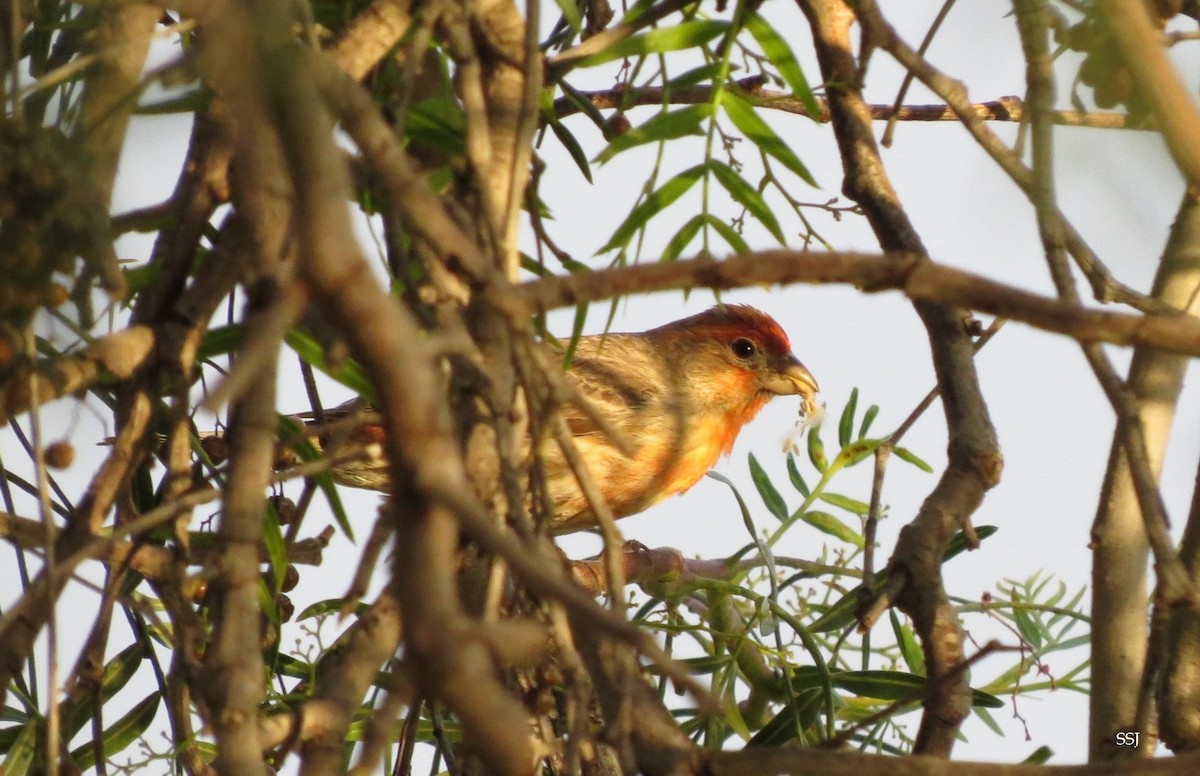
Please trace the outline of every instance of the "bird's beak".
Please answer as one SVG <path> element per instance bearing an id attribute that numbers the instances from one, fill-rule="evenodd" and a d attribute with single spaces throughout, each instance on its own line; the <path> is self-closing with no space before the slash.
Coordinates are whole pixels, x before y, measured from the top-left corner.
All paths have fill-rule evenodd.
<path id="1" fill-rule="evenodd" d="M 816 411 L 816 395 L 819 391 L 819 387 L 815 379 L 806 367 L 792 355 L 764 382 L 764 387 L 769 391 L 777 395 L 797 395 L 801 397 L 803 414 L 810 415 Z"/>

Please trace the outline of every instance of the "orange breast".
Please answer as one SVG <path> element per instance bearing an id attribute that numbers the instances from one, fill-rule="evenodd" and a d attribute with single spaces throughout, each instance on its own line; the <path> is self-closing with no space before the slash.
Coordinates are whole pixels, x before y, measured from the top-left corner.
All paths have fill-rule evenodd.
<path id="1" fill-rule="evenodd" d="M 683 449 L 674 461 L 663 461 L 666 470 L 662 479 L 663 489 L 660 499 L 686 491 L 698 482 L 716 463 L 724 455 L 730 452 L 743 426 L 759 412 L 766 402 L 766 397 L 756 398 L 746 406 L 725 414 L 705 416 L 691 419 Z"/>

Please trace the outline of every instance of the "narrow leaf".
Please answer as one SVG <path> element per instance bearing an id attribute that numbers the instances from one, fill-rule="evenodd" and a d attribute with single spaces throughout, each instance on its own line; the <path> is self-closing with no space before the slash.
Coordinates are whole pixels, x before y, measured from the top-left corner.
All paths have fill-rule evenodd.
<path id="1" fill-rule="evenodd" d="M 285 342 L 302 360 L 354 391 L 360 396 L 369 401 L 374 400 L 374 390 L 361 366 L 352 360 L 347 360 L 335 368 L 327 364 L 323 347 L 311 335 L 294 328 L 285 335 Z"/>
<path id="2" fill-rule="evenodd" d="M 663 89 L 669 94 L 671 90 L 683 89 L 702 82 L 710 81 L 721 72 L 722 66 L 720 62 L 710 62 L 687 71 L 668 80 Z"/>
<path id="3" fill-rule="evenodd" d="M 750 253 L 751 249 L 742 236 L 735 231 L 730 225 L 714 217 L 710 214 L 706 214 L 705 219 L 731 248 L 735 254 L 742 255 Z"/>
<path id="4" fill-rule="evenodd" d="M 663 251 L 661 261 L 675 261 L 692 241 L 705 221 L 704 216 L 700 214 L 693 217 L 687 221 L 671 239 Z"/>
<path id="5" fill-rule="evenodd" d="M 572 30 L 578 33 L 582 28 L 582 17 L 579 7 L 574 0 L 554 0 Z"/>
<path id="6" fill-rule="evenodd" d="M 928 473 L 932 473 L 934 471 L 932 466 L 916 455 L 908 449 L 903 447 L 897 447 L 893 450 L 897 457 L 907 462 Z"/>
<path id="7" fill-rule="evenodd" d="M 24 776 L 28 773 L 34 759 L 37 748 L 37 736 L 39 728 L 39 724 L 26 724 L 20 727 L 10 728 L 0 732 L 13 734 L 15 738 L 6 750 L 6 757 L 0 765 L 0 772 L 6 776 Z"/>
<path id="8" fill-rule="evenodd" d="M 807 80 L 792 50 L 785 40 L 763 17 L 756 13 L 748 18 L 745 25 L 793 93 L 801 100 L 810 119 L 814 121 L 820 121 L 821 112 Z"/>
<path id="9" fill-rule="evenodd" d="M 723 33 L 729 28 L 729 22 L 701 19 L 693 19 L 676 25 L 660 27 L 641 34 L 628 37 L 581 61 L 579 67 L 590 67 L 619 59 L 696 48 Z"/>
<path id="10" fill-rule="evenodd" d="M 792 453 L 788 453 L 786 459 L 786 464 L 789 478 L 793 486 L 800 494 L 806 498 L 810 495 L 810 490 L 807 485 L 797 467 L 795 461 L 795 457 Z"/>
<path id="11" fill-rule="evenodd" d="M 943 563 L 944 563 L 955 557 L 966 549 L 966 539 L 962 531 L 958 531 L 951 539 L 943 556 Z M 981 541 L 996 533 L 998 529 L 996 526 L 984 525 L 975 527 L 975 532 L 977 537 Z"/>
<path id="12" fill-rule="evenodd" d="M 766 507 L 778 520 L 783 521 L 787 519 L 789 513 L 785 502 L 754 455 L 749 454 L 749 466 L 752 479 Z"/>
<path id="13" fill-rule="evenodd" d="M 820 531 L 860 548 L 864 547 L 864 539 L 860 533 L 852 529 L 832 514 L 817 510 L 808 510 L 801 515 L 800 519 Z"/>
<path id="14" fill-rule="evenodd" d="M 155 718 L 161 699 L 160 693 L 155 691 L 141 701 L 111 726 L 103 731 L 103 756 L 107 759 L 122 751 L 135 742 L 143 735 Z M 89 742 L 71 751 L 71 758 L 83 771 L 95 765 L 95 750 L 93 744 Z"/>
<path id="15" fill-rule="evenodd" d="M 809 688 L 800 692 L 748 741 L 746 746 L 755 748 L 778 747 L 802 737 L 804 732 L 818 723 L 820 711 L 824 705 L 824 691 L 819 688 Z"/>
<path id="16" fill-rule="evenodd" d="M 853 388 L 849 399 L 844 409 L 839 421 L 839 444 L 843 448 L 850 444 L 854 420 L 856 412 L 858 396 L 858 388 Z"/>
<path id="17" fill-rule="evenodd" d="M 828 461 L 825 455 L 824 445 L 820 438 L 820 426 L 814 426 L 808 430 L 807 440 L 807 448 L 810 461 L 819 472 L 824 473 L 828 468 Z"/>
<path id="18" fill-rule="evenodd" d="M 884 440 L 880 439 L 860 439 L 841 449 L 835 459 L 836 465 L 847 468 L 857 464 L 874 453 Z"/>
<path id="19" fill-rule="evenodd" d="M 860 585 L 847 593 L 832 605 L 829 609 L 808 627 L 813 632 L 831 632 L 843 630 L 857 622 L 857 611 L 864 601 L 872 597 L 874 593 L 866 587 Z M 877 575 L 877 586 L 887 579 L 887 570 Z"/>
<path id="20" fill-rule="evenodd" d="M 588 159 L 586 154 L 574 136 L 560 121 L 554 120 L 549 121 L 551 130 L 562 144 L 584 177 L 589 183 L 593 182 Z"/>
<path id="21" fill-rule="evenodd" d="M 998 736 L 1003 737 L 1004 733 L 1003 730 L 996 721 L 990 711 L 983 707 L 978 707 L 973 710 L 979 718 Z"/>
<path id="22" fill-rule="evenodd" d="M 911 673 L 923 676 L 925 675 L 925 663 L 923 653 L 915 637 L 915 633 L 911 627 L 901 621 L 894 608 L 890 608 L 889 615 L 896 641 L 906 665 Z"/>
<path id="23" fill-rule="evenodd" d="M 660 141 L 671 140 L 698 133 L 700 124 L 712 115 L 712 106 L 706 103 L 657 114 L 639 127 L 634 128 L 616 137 L 596 156 L 596 162 L 605 163 L 621 152 L 643 144 Z"/>
<path id="24" fill-rule="evenodd" d="M 872 404 L 865 413 L 858 433 L 859 439 L 866 436 L 873 422 L 876 418 L 879 412 L 879 406 Z"/>
<path id="25" fill-rule="evenodd" d="M 808 170 L 795 154 L 758 114 L 751 105 L 730 91 L 724 91 L 721 97 L 721 101 L 727 115 L 737 128 L 763 152 L 773 157 L 806 182 L 816 188 L 817 184 Z"/>
<path id="26" fill-rule="evenodd" d="M 1037 623 L 1026 610 L 1019 605 L 1021 602 L 1014 600 L 1015 605 L 1012 610 L 1013 620 L 1023 638 L 1035 648 L 1040 648 L 1043 643 L 1043 635 Z"/>
<path id="27" fill-rule="evenodd" d="M 822 493 L 818 496 L 822 501 L 850 512 L 861 517 L 866 516 L 869 512 L 869 504 L 850 497 L 834 493 Z"/>
<path id="28" fill-rule="evenodd" d="M 634 208 L 626 219 L 617 229 L 609 240 L 597 253 L 604 253 L 625 246 L 640 229 L 653 217 L 685 194 L 703 175 L 704 165 L 697 165 L 673 177 Z"/>
<path id="29" fill-rule="evenodd" d="M 710 160 L 709 168 L 717 179 L 735 201 L 741 205 L 772 234 L 782 246 L 786 243 L 780 224 L 758 191 L 729 166 L 717 160 Z"/>

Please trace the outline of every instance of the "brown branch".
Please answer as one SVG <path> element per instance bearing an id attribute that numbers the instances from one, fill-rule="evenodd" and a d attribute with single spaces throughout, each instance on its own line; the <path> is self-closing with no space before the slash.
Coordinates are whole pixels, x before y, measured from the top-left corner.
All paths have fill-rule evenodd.
<path id="1" fill-rule="evenodd" d="M 930 685 L 913 752 L 948 757 L 962 722 L 970 712 L 971 693 L 967 678 L 955 670 L 964 660 L 964 633 L 942 583 L 941 562 L 946 546 L 957 531 L 970 532 L 970 519 L 988 490 L 998 482 L 1002 460 L 974 365 L 972 340 L 962 323 L 963 311 L 944 303 L 918 298 L 913 305 L 927 330 L 949 435 L 947 468 L 913 520 L 902 529 L 889 566 L 895 577 L 905 582 L 895 601 L 912 619 L 922 644 Z M 800 0 L 799 4 L 811 26 L 845 173 L 843 192 L 860 205 L 883 249 L 912 253 L 917 271 L 928 262 L 928 255 L 890 183 L 872 132 L 871 118 L 861 94 L 861 63 L 855 58 L 849 32 L 856 16 L 842 0 Z M 870 28 L 863 22 L 868 44 L 862 56 L 869 56 Z"/>
<path id="2" fill-rule="evenodd" d="M 672 104 L 709 104 L 712 100 L 712 86 L 695 85 L 686 87 L 668 89 L 652 86 L 634 88 L 624 87 L 603 90 L 578 92 L 596 109 L 627 109 L 633 106 L 661 106 L 665 100 Z M 824 97 L 815 98 L 821 112 L 812 117 L 801 100 L 787 93 L 765 88 L 763 76 L 749 76 L 735 82 L 744 97 L 755 106 L 808 117 L 820 123 L 828 123 L 831 119 L 828 102 Z M 867 108 L 872 119 L 879 121 L 929 122 L 960 121 L 959 115 L 946 104 L 905 105 L 869 104 Z M 1147 129 L 1131 122 L 1127 114 L 1108 112 L 1082 112 L 1070 110 L 1062 110 L 1054 112 L 1054 122 L 1059 125 L 1114 129 Z M 1003 96 L 995 100 L 971 103 L 972 111 L 980 120 L 1019 123 L 1027 119 L 1027 109 L 1018 96 Z M 558 97 L 554 103 L 555 114 L 561 119 L 581 112 L 581 108 L 573 101 L 565 97 Z"/>
<path id="3" fill-rule="evenodd" d="M 804 283 L 853 285 L 871 293 L 897 289 L 915 301 L 939 302 L 1000 316 L 1083 341 L 1148 347 L 1183 355 L 1200 356 L 1200 319 L 1180 313 L 1138 315 L 1112 312 L 1064 302 L 1033 293 L 948 266 L 918 259 L 914 254 L 901 252 L 878 254 L 770 250 L 717 260 L 704 258 L 668 263 L 638 265 L 533 280 L 520 286 L 520 296 L 513 301 L 509 314 L 518 316 L 630 294 L 678 289 L 709 288 L 721 290 L 758 285 Z"/>
<path id="4" fill-rule="evenodd" d="M 637 17 L 633 22 L 618 24 L 589 37 L 574 47 L 548 59 L 546 63 L 546 83 L 553 83 L 586 58 L 603 51 L 618 42 L 692 4 L 695 0 L 664 0 L 659 5 Z"/>
<path id="5" fill-rule="evenodd" d="M 873 0 L 858 7 L 859 19 L 873 44 L 888 52 L 906 69 L 911 72 L 948 105 L 959 118 L 965 128 L 983 149 L 1027 196 L 1031 195 L 1033 183 L 1032 171 L 1023 163 L 1020 157 L 977 116 L 963 84 L 934 67 L 905 43 L 880 13 L 877 4 Z M 1165 312 L 1161 302 L 1149 298 L 1118 282 L 1092 249 L 1057 209 L 1053 215 L 1061 221 L 1067 248 L 1089 281 L 1094 297 L 1101 301 L 1119 301 L 1144 311 Z"/>
<path id="6" fill-rule="evenodd" d="M 306 768 L 313 772 L 340 771 L 345 754 L 346 733 L 368 690 L 376 680 L 380 669 L 392 657 L 400 643 L 401 625 L 399 605 L 391 591 L 384 591 L 375 602 L 333 646 L 322 660 L 315 689 L 304 705 L 315 704 L 324 706 L 327 717 L 325 723 L 303 736 L 302 750 Z"/>
<path id="7" fill-rule="evenodd" d="M 98 60 L 88 72 L 75 139 L 87 153 L 89 178 L 94 183 L 107 211 L 127 126 L 141 90 L 141 75 L 155 26 L 162 13 L 162 8 L 151 3 L 136 3 L 105 5 L 100 9 L 100 21 L 90 40 Z M 115 250 L 110 240 L 93 247 L 88 263 L 99 275 L 104 287 L 115 296 L 123 296 L 125 291 L 124 275 L 119 270 Z"/>
<path id="8" fill-rule="evenodd" d="M 1168 56 L 1162 31 L 1152 23 L 1148 10 L 1142 0 L 1101 0 L 1097 6 L 1123 60 L 1131 72 L 1140 94 L 1147 99 L 1160 127 L 1164 138 L 1178 168 L 1191 186 L 1200 185 L 1200 153 L 1197 145 L 1200 140 L 1200 112 L 1191 93 Z"/>
<path id="9" fill-rule="evenodd" d="M 356 81 L 361 81 L 396 45 L 403 37 L 412 23 L 411 10 L 412 0 L 375 0 L 362 10 L 346 27 L 341 36 L 330 52 L 340 68 Z"/>
<path id="10" fill-rule="evenodd" d="M 745 559 L 709 559 L 685 558 L 679 550 L 671 547 L 648 548 L 636 541 L 628 541 L 620 549 L 619 558 L 622 565 L 622 576 L 627 583 L 651 587 L 657 595 L 679 595 L 694 587 L 703 585 L 704 580 L 721 580 L 733 578 L 747 571 L 765 566 L 768 562 L 761 556 Z M 591 594 L 598 596 L 609 592 L 611 585 L 608 574 L 609 561 L 601 556 L 587 559 L 570 561 L 569 565 L 572 576 L 577 583 Z M 778 568 L 791 568 L 814 575 L 833 574 L 854 578 L 860 577 L 861 573 L 851 568 L 818 563 L 796 558 L 773 556 L 773 564 Z"/>
<path id="11" fill-rule="evenodd" d="M 1143 425 L 1145 404 L 1139 401 L 1132 387 L 1120 379 L 1104 351 L 1095 343 L 1083 343 L 1085 355 L 1119 419 L 1096 527 L 1109 542 L 1103 553 L 1097 541 L 1093 572 L 1097 586 L 1109 592 L 1093 603 L 1094 619 L 1101 634 L 1103 672 L 1113 684 L 1100 686 L 1107 696 L 1093 708 L 1088 747 L 1095 757 L 1149 757 L 1154 751 L 1158 729 L 1152 717 L 1153 688 L 1161 661 L 1152 654 L 1141 667 L 1146 642 L 1140 621 L 1145 616 L 1143 599 L 1129 593 L 1144 589 L 1145 541 L 1114 543 L 1123 515 L 1110 511 L 1123 504 L 1131 517 L 1141 512 L 1141 532 L 1154 552 L 1158 574 L 1153 644 L 1165 648 L 1165 623 L 1169 610 L 1183 599 L 1194 599 L 1195 593 L 1180 559 L 1175 553 L 1157 483 L 1166 440 L 1165 429 L 1155 435 L 1156 445 L 1151 445 Z M 1014 4 L 1026 59 L 1032 120 L 1033 186 L 1031 193 L 1044 248 L 1060 298 L 1071 304 L 1080 299 L 1067 263 L 1063 228 L 1056 211 L 1052 138 L 1049 116 L 1054 100 L 1054 79 L 1049 42 L 1048 12 L 1041 2 L 1022 0 Z M 1144 744 L 1130 751 L 1120 752 L 1109 744 L 1112 734 L 1130 724 L 1145 737 Z M 1153 354 L 1169 372 L 1176 357 Z M 1117 597 L 1110 594 L 1113 580 L 1125 586 Z M 1115 669 L 1111 659 L 1116 656 L 1124 665 Z M 1175 381 L 1175 393 L 1180 389 L 1181 370 Z M 1116 558 L 1112 552 L 1115 548 L 1128 557 Z M 1136 699 L 1136 714 L 1131 706 L 1126 700 Z M 1118 494 L 1110 490 L 1116 483 L 1122 487 Z M 1189 302 L 1185 296 L 1171 301 Z M 1122 500 L 1107 500 L 1115 494 Z"/>
<path id="12" fill-rule="evenodd" d="M 149 327 L 135 325 L 97 340 L 80 355 L 66 356 L 36 364 L 32 373 L 18 371 L 0 386 L 0 425 L 6 424 L 11 417 L 29 411 L 34 398 L 29 381 L 36 380 L 37 404 L 43 405 L 58 398 L 90 388 L 98 378 L 106 374 L 121 380 L 127 379 L 152 356 L 155 342 L 154 333 Z"/>
<path id="13" fill-rule="evenodd" d="M 735 752 L 702 752 L 702 770 L 694 771 L 709 776 L 755 776 L 768 773 L 778 776 L 907 776 L 958 776 L 968 773 L 974 776 L 1126 776 L 1131 772 L 1129 763 L 1097 763 L 1086 765 L 1054 766 L 1017 763 L 990 763 L 953 761 L 930 757 L 896 757 L 847 751 L 831 751 L 815 748 L 785 748 L 747 749 Z M 1200 756 L 1190 755 L 1185 757 L 1152 759 L 1137 764 L 1137 773 L 1146 776 L 1191 776 L 1200 766 Z"/>
<path id="14" fill-rule="evenodd" d="M 405 616 L 407 656 L 412 662 L 422 690 L 454 710 L 466 735 L 498 773 L 527 773 L 535 760 L 528 738 L 523 710 L 496 680 L 496 667 L 486 641 L 460 606 L 455 577 L 459 532 L 457 517 L 430 495 L 442 489 L 461 494 L 470 492 L 451 427 L 435 351 L 422 336 L 414 319 L 377 283 L 356 241 L 346 201 L 352 197 L 349 176 L 332 136 L 333 124 L 318 94 L 312 60 L 288 45 L 276 45 L 268 62 L 271 77 L 266 83 L 271 122 L 279 133 L 298 203 L 294 218 L 299 249 L 298 272 L 320 307 L 372 379 L 381 413 L 394 492 L 387 517 L 397 533 L 393 590 Z M 284 3 L 276 3 L 259 20 L 277 43 L 289 39 Z"/>

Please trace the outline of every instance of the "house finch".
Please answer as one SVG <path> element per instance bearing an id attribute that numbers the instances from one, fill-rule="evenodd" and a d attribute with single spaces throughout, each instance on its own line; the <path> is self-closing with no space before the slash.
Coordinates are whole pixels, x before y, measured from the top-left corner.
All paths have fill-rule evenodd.
<path id="1" fill-rule="evenodd" d="M 641 333 L 596 335 L 580 338 L 567 375 L 600 414 L 633 444 L 633 456 L 625 456 L 583 412 L 569 405 L 563 411 L 574 442 L 615 517 L 634 515 L 663 499 L 690 489 L 733 445 L 739 432 L 774 395 L 800 395 L 804 415 L 814 412 L 817 382 L 791 351 L 789 339 L 778 323 L 765 313 L 746 305 L 726 305 Z M 563 534 L 593 526 L 596 521 L 558 447 L 549 443 L 542 448 L 548 487 L 555 507 L 552 531 Z"/>
<path id="2" fill-rule="evenodd" d="M 579 407 L 568 405 L 561 410 L 575 444 L 615 518 L 637 514 L 662 499 L 688 490 L 732 447 L 739 432 L 773 396 L 799 395 L 802 416 L 815 412 L 816 380 L 792 353 L 788 337 L 776 321 L 763 312 L 745 305 L 724 305 L 642 333 L 613 333 L 580 337 L 566 374 L 581 395 L 627 442 L 626 453 Z M 558 445 L 548 439 L 539 451 L 554 512 L 550 530 L 559 535 L 595 526 L 596 519 Z M 386 466 L 377 458 L 334 467 L 333 477 L 343 485 L 387 491 Z M 363 414 L 344 434 L 350 447 L 381 441 L 379 427 Z"/>

